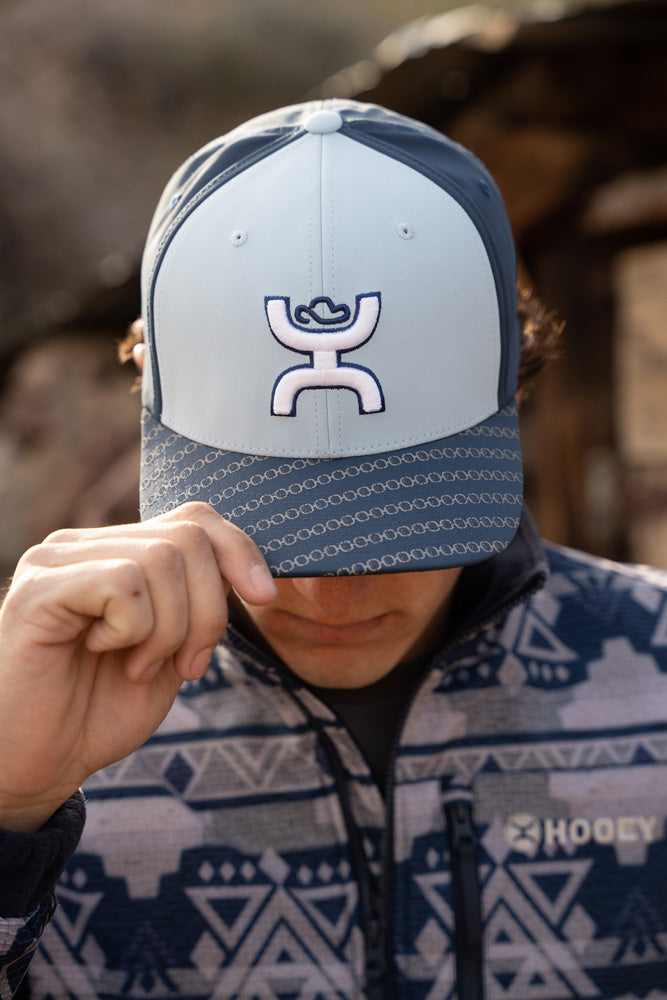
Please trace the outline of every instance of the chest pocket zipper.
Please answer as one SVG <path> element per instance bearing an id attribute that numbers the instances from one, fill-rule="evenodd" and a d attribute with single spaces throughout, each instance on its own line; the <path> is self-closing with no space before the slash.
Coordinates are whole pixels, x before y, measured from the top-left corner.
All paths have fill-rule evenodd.
<path id="1" fill-rule="evenodd" d="M 450 863 L 453 907 L 458 1000 L 484 1000 L 482 952 L 482 928 L 481 891 L 478 871 L 476 834 L 473 822 L 471 799 L 457 790 L 455 799 L 452 792 L 448 793 L 444 806 Z"/>

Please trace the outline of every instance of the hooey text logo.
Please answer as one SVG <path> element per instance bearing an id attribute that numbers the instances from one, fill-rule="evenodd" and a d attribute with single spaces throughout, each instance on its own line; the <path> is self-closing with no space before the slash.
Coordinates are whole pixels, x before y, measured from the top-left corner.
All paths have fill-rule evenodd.
<path id="1" fill-rule="evenodd" d="M 505 825 L 505 837 L 508 844 L 515 851 L 532 857 L 542 845 L 545 849 L 562 848 L 574 848 L 592 843 L 607 845 L 635 842 L 652 843 L 660 837 L 658 816 L 643 816 L 599 817 L 592 819 L 584 817 L 566 818 L 561 817 L 540 819 L 530 813 L 518 813 L 509 817 Z"/>
<path id="2" fill-rule="evenodd" d="M 357 394 L 360 415 L 384 411 L 384 400 L 380 384 L 374 373 L 365 367 L 340 360 L 342 354 L 358 348 L 369 340 L 375 331 L 380 314 L 381 304 L 381 293 L 357 294 L 355 313 L 351 320 L 351 311 L 348 305 L 335 305 L 329 297 L 319 297 L 295 308 L 294 319 L 290 313 L 290 297 L 267 297 L 264 303 L 271 333 L 283 346 L 300 353 L 310 355 L 310 363 L 289 368 L 280 375 L 274 384 L 271 403 L 271 414 L 281 416 L 296 416 L 297 396 L 305 389 L 347 388 Z"/>

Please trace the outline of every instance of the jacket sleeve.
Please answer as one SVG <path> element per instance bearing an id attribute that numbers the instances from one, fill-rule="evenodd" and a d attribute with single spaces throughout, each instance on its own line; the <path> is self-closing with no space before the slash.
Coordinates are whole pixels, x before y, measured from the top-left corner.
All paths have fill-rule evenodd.
<path id="1" fill-rule="evenodd" d="M 75 850 L 82 832 L 85 818 L 85 810 L 82 792 L 78 792 L 60 808 L 40 830 L 33 834 L 23 834 L 0 829 L 0 1000 L 9 1000 L 18 988 L 43 931 L 55 908 L 54 889 L 57 881 Z"/>

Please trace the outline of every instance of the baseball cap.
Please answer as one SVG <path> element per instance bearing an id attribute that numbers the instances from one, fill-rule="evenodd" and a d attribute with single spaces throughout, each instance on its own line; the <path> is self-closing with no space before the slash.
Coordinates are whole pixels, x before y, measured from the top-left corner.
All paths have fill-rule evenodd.
<path id="1" fill-rule="evenodd" d="M 522 474 L 515 398 L 520 338 L 517 314 L 515 248 L 503 201 L 491 176 L 470 152 L 430 127 L 378 106 L 339 99 L 299 104 L 261 115 L 208 144 L 184 163 L 167 184 L 151 224 L 142 263 L 142 308 L 147 349 L 143 381 L 141 511 L 145 519 L 192 500 L 206 501 L 255 540 L 276 577 L 376 573 L 445 568 L 483 560 L 507 546 L 518 528 L 522 498 Z"/>

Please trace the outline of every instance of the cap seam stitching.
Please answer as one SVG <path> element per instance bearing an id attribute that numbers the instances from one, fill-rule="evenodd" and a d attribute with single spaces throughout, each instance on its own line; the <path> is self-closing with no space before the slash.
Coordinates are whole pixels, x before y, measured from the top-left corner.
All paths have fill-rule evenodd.
<path id="1" fill-rule="evenodd" d="M 447 427 L 427 432 L 433 435 L 418 441 L 408 438 L 404 438 L 373 445 L 373 451 L 369 454 L 382 454 L 406 446 L 415 448 L 455 434 L 465 434 L 495 415 L 511 417 L 515 413 L 515 403 L 509 403 L 507 406 L 477 419 L 472 423 L 467 423 L 461 427 Z M 310 459 L 316 461 L 343 458 L 364 457 L 369 452 L 346 452 L 336 456 L 319 455 L 315 456 L 305 454 L 301 451 L 291 451 L 283 448 L 280 455 L 273 455 L 269 453 L 262 455 L 257 452 L 256 444 L 240 442 L 232 446 L 221 443 L 215 443 L 198 441 L 192 435 L 197 432 L 182 424 L 182 431 L 163 423 L 162 425 L 180 435 L 188 438 L 203 446 L 234 453 L 260 455 L 260 457 L 271 458 L 292 457 Z M 249 448 L 253 450 L 250 452 L 243 450 Z"/>

